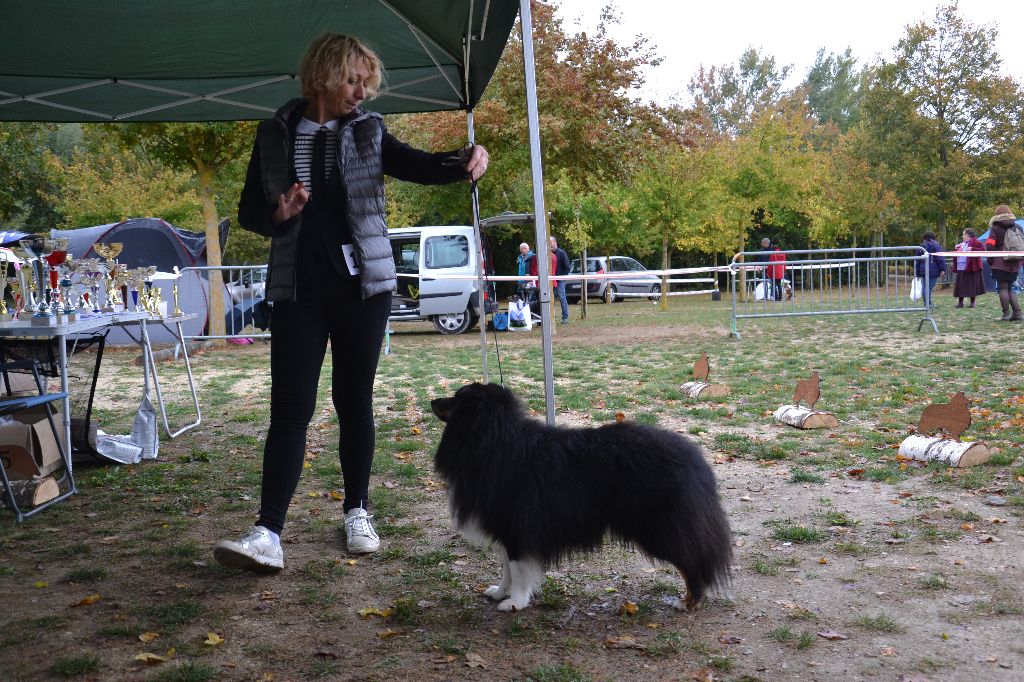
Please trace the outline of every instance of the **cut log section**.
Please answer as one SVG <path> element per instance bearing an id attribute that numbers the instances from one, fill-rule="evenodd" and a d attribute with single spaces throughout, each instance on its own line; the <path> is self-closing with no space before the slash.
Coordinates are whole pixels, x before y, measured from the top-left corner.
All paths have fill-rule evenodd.
<path id="1" fill-rule="evenodd" d="M 10 481 L 11 490 L 17 504 L 20 509 L 37 506 L 57 497 L 60 493 L 58 484 L 54 478 L 48 477 L 25 480 L 14 480 Z M 0 495 L 5 506 L 10 505 L 7 496 L 2 494 L 2 485 L 0 485 Z"/>
<path id="2" fill-rule="evenodd" d="M 689 397 L 698 399 L 724 397 L 730 394 L 730 390 L 728 386 L 723 384 L 710 384 L 699 381 L 691 381 L 681 385 L 680 389 Z"/>
<path id="3" fill-rule="evenodd" d="M 774 418 L 780 422 L 801 429 L 809 429 L 832 428 L 838 427 L 839 423 L 837 419 L 832 413 L 817 411 L 796 405 L 782 405 L 774 413 Z"/>
<path id="4" fill-rule="evenodd" d="M 989 460 L 991 454 L 984 442 L 963 442 L 935 437 L 916 435 L 910 435 L 900 445 L 898 454 L 907 459 L 929 462 L 941 462 L 951 467 L 967 467 L 985 463 Z"/>

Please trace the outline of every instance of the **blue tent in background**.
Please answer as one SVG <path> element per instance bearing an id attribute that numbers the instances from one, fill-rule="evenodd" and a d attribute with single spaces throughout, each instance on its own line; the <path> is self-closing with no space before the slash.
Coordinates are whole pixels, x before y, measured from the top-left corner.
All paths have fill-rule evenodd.
<path id="1" fill-rule="evenodd" d="M 992 275 L 987 259 L 983 257 L 983 275 L 985 283 L 986 291 L 990 292 L 994 292 L 998 291 L 998 286 Z M 990 230 L 987 230 L 978 236 L 979 240 L 983 242 L 989 237 Z M 1017 284 L 1018 288 L 1024 289 L 1024 281 L 1022 281 L 1023 271 L 1018 277 Z M 1024 228 L 1024 219 L 1019 219 L 1014 222 Z"/>

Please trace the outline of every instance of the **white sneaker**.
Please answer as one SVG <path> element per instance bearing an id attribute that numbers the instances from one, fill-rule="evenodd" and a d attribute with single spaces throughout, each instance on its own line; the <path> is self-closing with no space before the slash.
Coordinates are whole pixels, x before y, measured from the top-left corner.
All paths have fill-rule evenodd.
<path id="1" fill-rule="evenodd" d="M 284 565 L 284 555 L 278 534 L 262 526 L 254 526 L 239 540 L 222 540 L 214 546 L 214 557 L 221 565 L 262 573 L 272 573 L 282 570 Z"/>
<path id="2" fill-rule="evenodd" d="M 371 553 L 377 551 L 380 546 L 380 540 L 371 523 L 372 516 L 367 513 L 364 508 L 352 508 L 346 515 L 345 526 L 348 552 L 358 554 Z"/>

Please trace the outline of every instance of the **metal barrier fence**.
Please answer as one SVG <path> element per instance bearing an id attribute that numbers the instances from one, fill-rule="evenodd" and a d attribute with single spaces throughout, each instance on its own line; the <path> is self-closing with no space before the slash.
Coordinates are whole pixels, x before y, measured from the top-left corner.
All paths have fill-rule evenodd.
<path id="1" fill-rule="evenodd" d="M 225 335 L 194 335 L 184 337 L 189 340 L 254 338 L 270 339 L 270 331 L 257 329 L 255 322 L 259 321 L 261 315 L 256 305 L 263 301 L 267 269 L 267 265 L 213 266 L 183 268 L 180 272 L 193 271 L 199 272 L 209 283 L 209 272 L 216 270 L 221 272 L 225 288 L 224 294 Z M 207 310 L 211 309 L 208 300 Z"/>
<path id="2" fill-rule="evenodd" d="M 270 331 L 257 329 L 256 324 L 261 318 L 256 306 L 264 300 L 267 265 L 184 267 L 180 272 L 197 271 L 208 283 L 210 271 L 220 270 L 225 286 L 225 335 L 187 335 L 186 340 L 229 339 L 246 338 L 270 339 Z M 584 282 L 603 281 L 617 284 L 614 299 L 633 298 L 648 298 L 656 301 L 663 293 L 661 287 L 667 280 L 668 288 L 666 293 L 669 297 L 713 294 L 718 291 L 715 274 L 731 270 L 731 266 L 688 268 L 666 270 L 647 270 L 640 279 L 638 273 L 625 272 L 581 275 L 574 274 L 557 278 L 569 282 Z M 522 276 L 485 276 L 487 282 L 515 282 L 536 277 Z M 477 280 L 473 275 L 453 275 L 448 277 L 433 276 L 433 280 Z M 423 276 L 399 273 L 398 278 L 419 278 Z M 669 278 L 662 280 L 663 275 Z"/>
<path id="3" fill-rule="evenodd" d="M 740 319 L 887 313 L 912 313 L 921 315 L 918 332 L 927 321 L 931 323 L 936 334 L 939 328 L 931 315 L 931 293 L 927 284 L 921 287 L 921 297 L 915 301 L 910 297 L 915 275 L 915 263 L 928 259 L 928 253 L 920 246 L 751 252 L 737 253 L 729 267 L 732 296 L 731 334 L 739 339 L 737 323 Z M 767 261 L 771 255 L 785 260 Z"/>

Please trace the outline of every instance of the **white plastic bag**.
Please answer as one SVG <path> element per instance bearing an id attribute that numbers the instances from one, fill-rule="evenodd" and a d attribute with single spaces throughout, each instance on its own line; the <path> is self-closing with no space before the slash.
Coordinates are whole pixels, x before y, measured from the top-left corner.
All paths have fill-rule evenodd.
<path id="1" fill-rule="evenodd" d="M 157 460 L 159 443 L 159 434 L 154 407 L 147 392 L 143 397 L 133 423 L 131 434 L 131 442 L 142 448 L 142 460 Z"/>
<path id="2" fill-rule="evenodd" d="M 912 283 L 909 296 L 912 301 L 920 300 L 923 295 L 923 278 L 919 277 L 915 277 Z"/>

